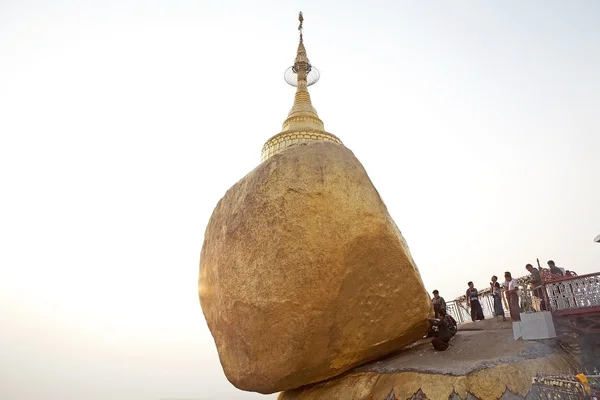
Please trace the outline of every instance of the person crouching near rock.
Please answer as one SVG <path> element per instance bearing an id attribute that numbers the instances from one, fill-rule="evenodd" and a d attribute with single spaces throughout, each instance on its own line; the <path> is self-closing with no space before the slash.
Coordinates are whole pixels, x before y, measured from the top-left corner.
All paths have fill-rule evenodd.
<path id="1" fill-rule="evenodd" d="M 457 323 L 455 319 L 449 314 L 447 312 L 444 308 L 440 313 L 440 318 L 444 319 L 446 321 L 451 338 L 452 337 L 456 335 L 457 331 Z"/>
<path id="2" fill-rule="evenodd" d="M 435 350 L 442 351 L 447 350 L 449 346 L 449 342 L 452 336 L 448 324 L 446 320 L 442 318 L 438 318 L 434 319 L 429 319 L 430 324 L 438 328 L 436 337 L 432 340 L 432 344 Z"/>

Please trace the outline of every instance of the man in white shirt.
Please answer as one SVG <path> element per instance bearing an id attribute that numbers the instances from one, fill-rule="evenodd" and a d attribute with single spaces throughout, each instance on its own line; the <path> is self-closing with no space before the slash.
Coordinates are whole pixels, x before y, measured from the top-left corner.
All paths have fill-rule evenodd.
<path id="1" fill-rule="evenodd" d="M 507 271 L 505 274 L 505 280 L 506 280 L 504 284 L 507 295 L 508 302 L 511 319 L 514 321 L 520 321 L 520 310 L 518 292 L 519 289 L 518 284 L 512 277 L 511 273 Z"/>

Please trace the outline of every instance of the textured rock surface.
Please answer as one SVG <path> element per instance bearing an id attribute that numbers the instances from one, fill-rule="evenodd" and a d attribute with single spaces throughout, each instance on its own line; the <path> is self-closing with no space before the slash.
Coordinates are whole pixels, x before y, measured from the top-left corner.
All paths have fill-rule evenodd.
<path id="1" fill-rule="evenodd" d="M 271 393 L 325 380 L 396 350 L 421 338 L 427 329 L 431 306 L 420 276 L 405 242 L 361 164 L 346 147 L 328 142 L 311 142 L 289 148 L 264 162 L 230 189 L 216 207 L 207 228 L 200 263 L 199 295 L 203 311 L 214 338 L 226 376 L 237 387 L 244 390 Z"/>
<path id="2" fill-rule="evenodd" d="M 343 376 L 309 387 L 284 392 L 279 396 L 279 400 L 314 400 L 318 399 L 363 400 L 384 400 L 393 392 L 396 399 L 416 399 L 441 400 L 455 399 L 486 400 L 536 398 L 532 386 L 532 377 L 539 373 L 556 374 L 577 373 L 577 362 L 559 348 L 546 343 L 531 341 L 514 341 L 511 329 L 479 330 L 458 333 L 448 351 L 435 353 L 428 340 L 418 343 L 392 357 L 360 367 Z"/>

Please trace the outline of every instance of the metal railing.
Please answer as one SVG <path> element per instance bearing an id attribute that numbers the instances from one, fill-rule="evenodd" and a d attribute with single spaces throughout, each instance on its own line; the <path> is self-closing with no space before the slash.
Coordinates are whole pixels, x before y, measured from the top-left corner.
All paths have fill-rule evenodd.
<path id="1" fill-rule="evenodd" d="M 586 275 L 559 278 L 548 282 L 544 282 L 542 286 L 544 295 L 547 297 L 547 302 L 551 311 L 556 312 L 564 312 L 589 308 L 600 307 L 600 272 Z"/>
<path id="2" fill-rule="evenodd" d="M 542 303 L 541 299 L 533 295 L 533 291 L 528 287 L 522 287 L 519 291 L 519 300 L 520 312 L 535 312 L 541 310 Z M 467 306 L 466 300 L 457 299 L 446 303 L 447 307 L 447 312 L 451 315 L 460 323 L 471 321 L 470 309 Z M 490 292 L 480 294 L 479 299 L 484 315 L 486 319 L 495 317 L 493 296 Z M 505 316 L 509 316 L 509 312 L 507 300 L 503 298 L 503 308 Z"/>
<path id="3" fill-rule="evenodd" d="M 600 272 L 591 274 L 559 278 L 543 283 L 536 292 L 526 283 L 520 285 L 519 296 L 520 312 L 524 313 L 545 310 L 556 312 L 566 312 L 574 310 L 583 310 L 596 307 L 600 308 Z M 458 323 L 463 323 L 471 320 L 470 312 L 465 299 L 461 298 L 446 303 L 447 312 L 455 318 Z M 491 292 L 485 292 L 480 294 L 479 298 L 485 318 L 494 318 L 494 300 Z M 507 317 L 509 313 L 507 301 L 503 298 L 503 307 Z"/>
<path id="4" fill-rule="evenodd" d="M 458 301 L 454 300 L 452 301 L 446 302 L 446 310 L 459 324 L 464 322 L 470 319 L 469 313 L 467 311 Z"/>
<path id="5" fill-rule="evenodd" d="M 463 301 L 457 299 L 446 303 L 446 308 L 448 313 L 454 317 L 458 323 L 466 322 L 471 320 L 470 310 L 467 306 L 466 300 L 461 300 Z M 490 293 L 480 294 L 479 298 L 485 318 L 494 318 L 494 302 L 493 297 Z M 505 309 L 505 314 L 507 311 Z"/>

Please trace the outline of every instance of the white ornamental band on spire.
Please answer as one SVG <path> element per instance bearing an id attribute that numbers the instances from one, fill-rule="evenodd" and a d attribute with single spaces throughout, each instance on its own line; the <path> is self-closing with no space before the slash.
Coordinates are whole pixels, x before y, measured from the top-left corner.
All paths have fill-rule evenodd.
<path id="1" fill-rule="evenodd" d="M 317 82 L 320 76 L 318 69 L 311 64 L 304 45 L 303 30 L 303 13 L 299 12 L 299 42 L 294 65 L 288 68 L 284 75 L 285 81 L 290 85 L 297 88 L 292 108 L 282 126 L 282 131 L 268 140 L 264 145 L 261 154 L 262 162 L 288 147 L 298 144 L 318 140 L 331 141 L 342 145 L 341 140 L 334 135 L 325 131 L 323 123 L 312 105 L 310 95 L 307 88 Z"/>

